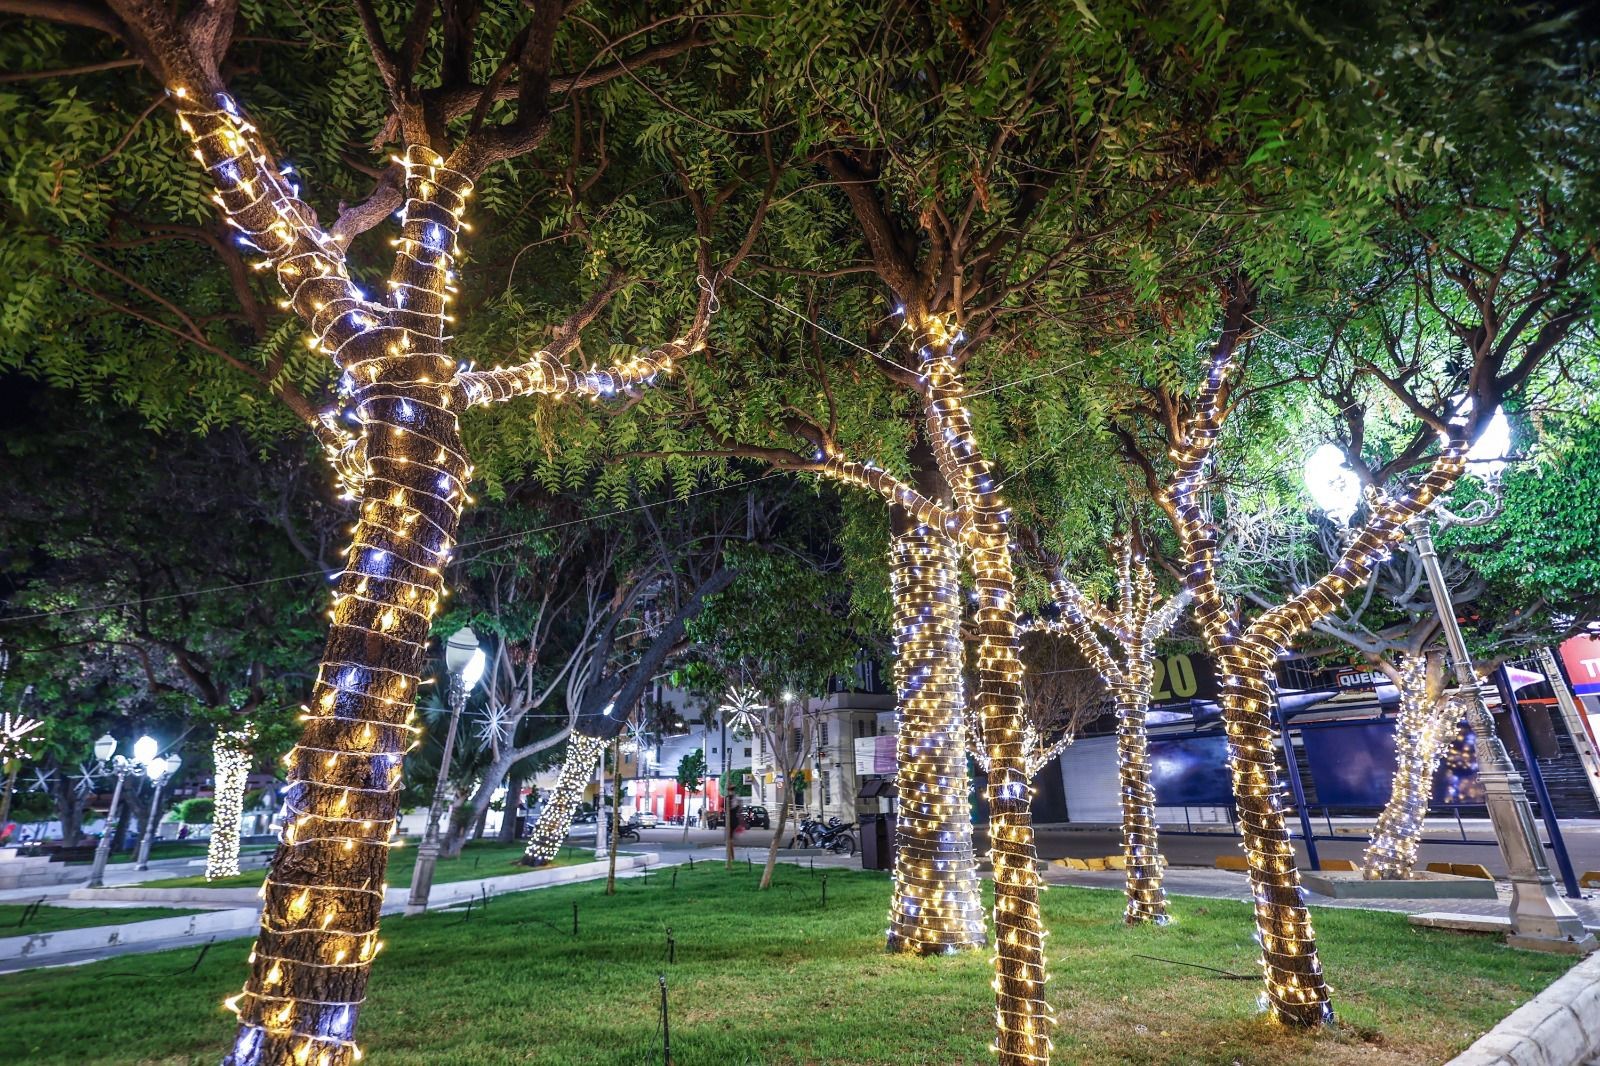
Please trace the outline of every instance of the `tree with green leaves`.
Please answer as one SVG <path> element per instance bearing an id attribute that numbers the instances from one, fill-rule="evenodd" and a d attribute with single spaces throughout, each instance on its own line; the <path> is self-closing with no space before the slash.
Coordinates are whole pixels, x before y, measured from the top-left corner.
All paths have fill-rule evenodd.
<path id="1" fill-rule="evenodd" d="M 612 39 L 681 30 L 679 21 L 637 23 L 628 12 L 593 39 L 556 7 L 517 17 L 484 19 L 478 4 L 420 5 L 394 45 L 374 5 L 356 4 L 366 61 L 380 78 L 379 114 L 391 113 L 377 141 L 399 144 L 394 165 L 378 168 L 372 191 L 325 228 L 271 142 L 229 90 L 237 9 L 227 0 L 182 13 L 146 0 L 0 7 L 106 35 L 156 79 L 235 239 L 275 277 L 320 366 L 338 371 L 348 420 L 320 411 L 312 428 L 330 452 L 359 517 L 335 593 L 332 627 L 300 743 L 291 761 L 290 822 L 266 886 L 263 924 L 249 983 L 232 1001 L 241 1018 L 232 1063 L 283 1062 L 315 1053 L 341 1064 L 356 1054 L 352 1032 L 377 940 L 377 917 L 399 776 L 426 645 L 471 473 L 458 417 L 465 409 L 524 395 L 600 398 L 642 386 L 699 343 L 715 303 L 709 279 L 716 275 L 703 244 L 693 255 L 705 282 L 691 325 L 666 346 L 590 374 L 574 371 L 563 362 L 623 280 L 615 274 L 558 328 L 551 345 L 498 371 L 461 370 L 447 349 L 467 203 L 477 180 L 494 165 L 538 148 L 550 138 L 558 98 L 698 47 L 694 33 L 637 52 Z M 401 221 L 390 270 L 376 299 L 359 284 L 346 256 L 353 240 L 397 213 Z M 572 48 L 585 57 L 580 72 L 565 78 L 555 65 Z M 440 46 L 439 78 L 422 74 L 431 46 Z"/>

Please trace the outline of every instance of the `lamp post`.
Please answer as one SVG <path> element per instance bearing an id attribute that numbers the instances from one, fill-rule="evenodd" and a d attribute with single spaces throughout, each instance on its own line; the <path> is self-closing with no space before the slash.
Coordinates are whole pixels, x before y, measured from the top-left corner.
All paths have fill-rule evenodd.
<path id="1" fill-rule="evenodd" d="M 138 849 L 136 869 L 141 871 L 148 870 L 150 850 L 156 833 L 160 797 L 163 786 L 175 776 L 182 763 L 181 757 L 175 753 L 166 757 L 154 756 L 145 761 L 145 771 L 154 786 L 150 810 Z"/>
<path id="2" fill-rule="evenodd" d="M 1446 642 L 1456 685 L 1445 697 L 1460 696 L 1467 707 L 1467 720 L 1476 737 L 1478 772 L 1495 837 L 1512 885 L 1509 945 L 1536 950 L 1587 953 L 1600 945 L 1556 889 L 1533 818 L 1521 775 L 1516 771 L 1497 732 L 1484 698 L 1486 688 L 1475 672 L 1442 571 L 1426 514 L 1407 525 L 1425 574 Z M 1326 443 L 1306 462 L 1306 485 L 1317 505 L 1343 524 L 1355 513 L 1360 481 L 1344 464 L 1343 453 Z M 1491 483 L 1502 467 L 1511 442 L 1503 414 L 1497 411 L 1486 430 L 1468 453 L 1467 460 L 1484 468 Z"/>
<path id="3" fill-rule="evenodd" d="M 91 888 L 103 887 L 103 876 L 108 860 L 115 831 L 114 826 L 125 778 L 142 765 L 141 754 L 145 763 L 154 756 L 157 746 L 152 738 L 143 735 L 134 745 L 134 758 L 130 759 L 116 753 L 117 741 L 111 734 L 107 733 L 96 740 L 93 750 L 99 763 L 109 765 L 117 777 L 104 829 L 97 845 L 89 879 L 85 886 Z"/>
<path id="4" fill-rule="evenodd" d="M 481 677 L 485 666 L 485 657 L 475 633 L 468 627 L 462 627 L 446 641 L 445 663 L 449 679 L 447 698 L 450 714 L 436 785 L 430 806 L 424 838 L 419 847 L 406 912 L 407 916 L 422 913 L 426 910 L 440 847 L 439 826 L 459 719 L 468 695 Z"/>

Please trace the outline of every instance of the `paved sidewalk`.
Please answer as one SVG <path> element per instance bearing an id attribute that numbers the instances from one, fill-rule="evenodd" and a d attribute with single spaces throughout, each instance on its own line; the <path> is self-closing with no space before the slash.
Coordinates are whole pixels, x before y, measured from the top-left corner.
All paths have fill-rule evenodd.
<path id="1" fill-rule="evenodd" d="M 1350 908 L 1414 914 L 1444 912 L 1482 917 L 1502 917 L 1506 915 L 1511 892 L 1508 884 L 1497 882 L 1498 900 L 1480 899 L 1334 899 L 1308 890 L 1307 900 L 1312 906 Z M 1251 902 L 1251 896 L 1246 875 L 1241 872 L 1172 866 L 1165 873 L 1163 881 L 1168 893 Z M 1119 891 L 1124 889 L 1124 874 L 1120 871 L 1083 871 L 1069 870 L 1052 864 L 1046 869 L 1045 880 L 1050 884 Z M 1583 900 L 1567 900 L 1589 928 L 1600 930 L 1600 897 L 1591 894 Z"/>

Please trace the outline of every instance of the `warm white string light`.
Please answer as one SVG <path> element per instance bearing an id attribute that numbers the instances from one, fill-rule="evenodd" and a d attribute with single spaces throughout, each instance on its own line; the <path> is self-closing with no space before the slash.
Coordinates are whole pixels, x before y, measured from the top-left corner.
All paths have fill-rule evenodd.
<path id="1" fill-rule="evenodd" d="M 896 853 L 887 939 L 890 950 L 929 954 L 949 953 L 985 943 L 985 928 L 974 856 L 962 714 L 963 702 L 959 549 L 954 539 L 936 527 L 920 524 L 892 539 L 890 569 L 897 659 L 894 670 L 898 699 Z"/>
<path id="2" fill-rule="evenodd" d="M 1153 656 L 1155 642 L 1172 629 L 1188 600 L 1186 591 L 1161 603 L 1153 571 L 1143 558 L 1136 555 L 1130 540 L 1124 540 L 1118 551 L 1118 605 L 1113 611 L 1086 596 L 1058 570 L 1051 577 L 1052 592 L 1062 612 L 1058 620 L 1036 626 L 1071 638 L 1113 693 L 1117 720 L 1117 750 L 1127 905 L 1123 916 L 1128 924 L 1168 924 L 1170 917 L 1162 879 L 1163 860 L 1159 848 L 1146 721 L 1154 675 Z M 1094 627 L 1106 631 L 1122 649 L 1122 661 L 1113 656 Z"/>
<path id="3" fill-rule="evenodd" d="M 1046 999 L 1047 967 L 1039 899 L 1044 884 L 1038 873 L 1032 824 L 1020 642 L 1011 559 L 1010 518 L 988 464 L 981 453 L 963 397 L 964 388 L 954 352 L 964 337 L 954 320 L 929 315 L 919 323 L 925 343 L 920 349 L 931 443 L 940 471 L 955 496 L 962 544 L 975 581 L 978 642 L 978 692 L 984 747 L 988 754 L 989 841 L 995 884 L 993 931 L 997 1037 L 994 1047 L 1003 1066 L 1049 1062 L 1054 1015 Z"/>
<path id="4" fill-rule="evenodd" d="M 0 715 L 0 763 L 23 758 L 30 754 L 29 748 L 32 742 L 27 737 L 43 725 L 44 721 L 6 712 Z"/>
<path id="5" fill-rule="evenodd" d="M 554 860 L 566 839 L 584 791 L 591 780 L 606 744 L 605 740 L 574 732 L 569 735 L 566 757 L 554 788 L 532 831 L 523 862 L 529 865 L 544 865 Z"/>
<path id="6" fill-rule="evenodd" d="M 219 731 L 213 742 L 214 777 L 212 831 L 208 847 L 205 877 L 208 881 L 240 874 L 240 842 L 243 801 L 252 759 L 251 746 L 255 737 L 254 725 L 246 724 L 241 730 Z"/>
<path id="7" fill-rule="evenodd" d="M 1194 616 L 1217 663 L 1234 796 L 1252 888 L 1265 984 L 1260 1003 L 1276 1021 L 1313 1028 L 1332 1019 L 1333 1013 L 1286 821 L 1272 714 L 1274 663 L 1295 637 L 1338 608 L 1349 593 L 1363 586 L 1405 531 L 1405 522 L 1426 511 L 1464 472 L 1467 444 L 1458 426 L 1442 437 L 1440 455 L 1413 488 L 1398 496 L 1371 495 L 1368 518 L 1327 575 L 1246 626 L 1235 616 L 1216 579 L 1217 534 L 1204 490 L 1205 472 L 1224 419 L 1223 396 L 1236 345 L 1219 343 L 1182 439 L 1173 443 L 1174 480 L 1165 495 L 1183 551 L 1187 587 L 1194 597 Z"/>

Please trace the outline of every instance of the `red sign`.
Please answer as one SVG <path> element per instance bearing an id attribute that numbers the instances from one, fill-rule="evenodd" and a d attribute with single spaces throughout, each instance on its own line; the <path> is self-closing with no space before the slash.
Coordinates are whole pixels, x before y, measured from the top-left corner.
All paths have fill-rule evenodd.
<path id="1" fill-rule="evenodd" d="M 1559 651 L 1575 692 L 1581 695 L 1600 695 L 1600 637 L 1580 635 L 1569 638 L 1560 646 Z"/>

